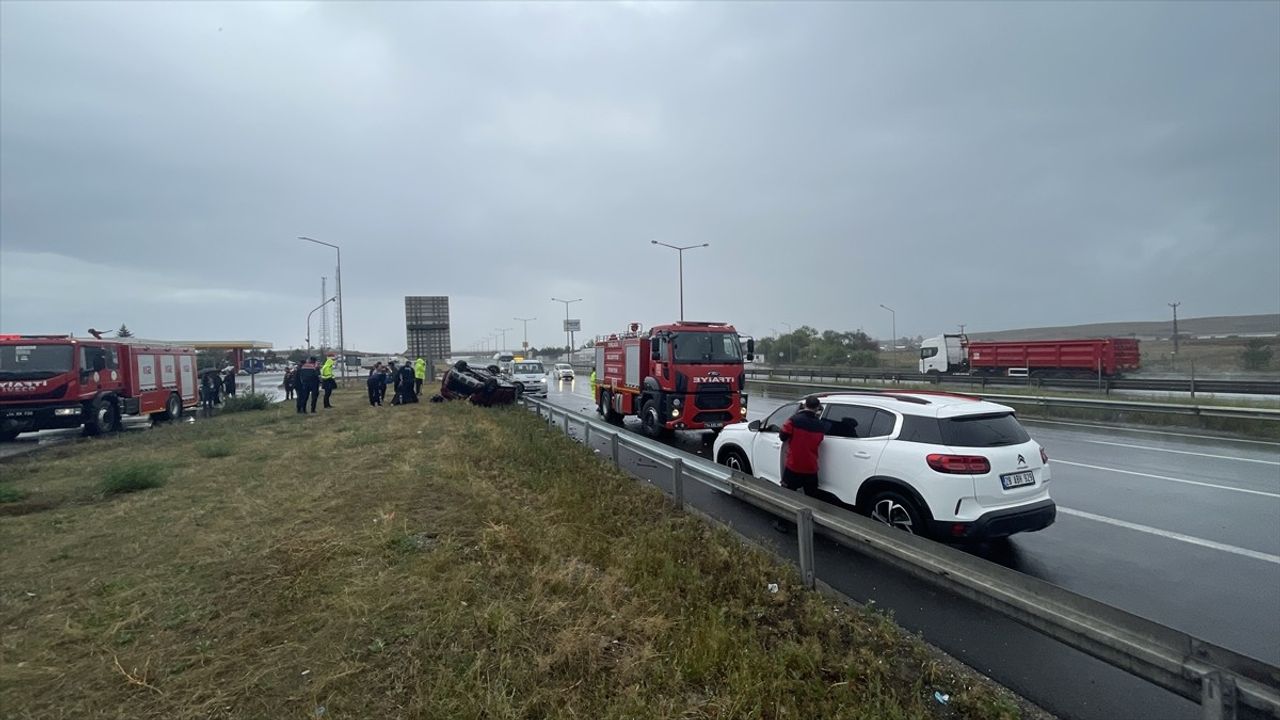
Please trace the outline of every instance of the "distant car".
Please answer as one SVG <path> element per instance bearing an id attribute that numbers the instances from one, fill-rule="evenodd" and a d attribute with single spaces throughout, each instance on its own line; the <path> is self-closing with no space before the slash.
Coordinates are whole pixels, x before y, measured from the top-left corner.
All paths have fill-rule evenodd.
<path id="1" fill-rule="evenodd" d="M 511 364 L 510 376 L 515 385 L 525 394 L 545 397 L 547 393 L 547 380 L 545 368 L 540 361 L 516 361 Z"/>
<path id="2" fill-rule="evenodd" d="M 566 363 L 556 363 L 553 372 L 557 380 L 574 380 L 576 376 L 574 370 L 570 364 Z"/>
<path id="3" fill-rule="evenodd" d="M 821 395 L 821 415 L 830 425 L 819 452 L 820 489 L 832 493 L 841 505 L 891 526 L 919 535 L 940 539 L 969 540 L 997 538 L 1047 528 L 1056 519 L 1056 507 L 1048 492 L 1051 475 L 1046 451 L 1029 436 L 1010 407 L 958 395 L 904 392 L 900 393 L 836 393 Z M 783 460 L 779 429 L 799 408 L 799 402 L 790 402 L 762 420 L 726 426 L 714 444 L 714 456 L 719 463 L 780 485 Z"/>

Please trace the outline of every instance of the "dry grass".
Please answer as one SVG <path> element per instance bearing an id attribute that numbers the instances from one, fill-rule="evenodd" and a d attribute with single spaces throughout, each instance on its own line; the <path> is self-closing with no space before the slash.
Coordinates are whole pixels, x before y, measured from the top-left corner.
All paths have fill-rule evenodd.
<path id="1" fill-rule="evenodd" d="M 284 406 L 45 451 L 4 464 L 5 483 L 26 494 L 20 514 L 0 517 L 0 545 L 7 549 L 0 575 L 0 709 L 11 718 L 585 718 L 977 718 L 1018 716 L 1007 696 L 972 674 L 958 674 L 881 614 L 841 607 L 798 589 L 794 571 L 674 508 L 654 491 L 626 479 L 520 410 L 484 410 L 461 404 L 368 408 L 354 391 L 339 391 L 336 411 L 300 418 Z M 94 491 L 103 467 L 125 462 L 163 465 L 165 487 L 109 499 Z M 204 460 L 189 449 L 234 442 L 235 453 Z M 947 707 L 933 701 L 935 689 L 953 696 Z"/>

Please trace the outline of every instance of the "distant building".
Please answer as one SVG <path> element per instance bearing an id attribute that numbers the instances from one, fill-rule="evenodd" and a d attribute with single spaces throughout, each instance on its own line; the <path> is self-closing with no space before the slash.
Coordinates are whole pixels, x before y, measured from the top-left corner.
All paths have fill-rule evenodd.
<path id="1" fill-rule="evenodd" d="M 410 359 L 422 357 L 432 361 L 448 360 L 451 354 L 449 300 L 448 296 L 405 296 L 406 335 L 407 339 L 407 354 Z"/>

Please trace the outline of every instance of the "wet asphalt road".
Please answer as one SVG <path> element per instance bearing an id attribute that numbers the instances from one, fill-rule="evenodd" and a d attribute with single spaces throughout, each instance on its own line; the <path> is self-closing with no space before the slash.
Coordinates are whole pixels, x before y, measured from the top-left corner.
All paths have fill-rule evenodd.
<path id="1" fill-rule="evenodd" d="M 1011 541 L 970 549 L 987 559 L 1271 663 L 1280 663 L 1280 444 L 1060 423 L 1027 422 L 1030 433 L 1048 449 L 1055 472 L 1051 492 L 1060 508 L 1056 524 L 1042 532 L 1016 535 Z M 815 555 L 819 577 L 854 598 L 891 610 L 900 624 L 1052 712 L 1067 718 L 1198 718 L 1199 707 L 965 601 L 820 538 Z M 749 536 L 777 546 L 784 555 L 795 558 L 794 540 L 773 531 L 769 515 L 722 493 L 691 482 L 687 490 L 690 502 Z M 554 404 L 595 416 L 586 382 L 554 384 L 548 398 Z M 708 458 L 711 449 L 697 434 L 684 433 L 670 443 L 677 448 Z M 623 461 L 630 471 L 666 487 L 665 470 L 637 465 L 637 458 L 624 451 Z M 749 418 L 758 419 L 782 404 L 780 400 L 753 394 Z M 596 438 L 592 445 L 607 452 L 606 442 Z"/>

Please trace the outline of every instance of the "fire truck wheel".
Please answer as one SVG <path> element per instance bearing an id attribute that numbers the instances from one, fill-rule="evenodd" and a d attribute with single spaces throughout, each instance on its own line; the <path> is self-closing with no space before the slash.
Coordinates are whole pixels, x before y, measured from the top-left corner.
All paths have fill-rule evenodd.
<path id="1" fill-rule="evenodd" d="M 601 401 L 602 411 L 606 421 L 612 424 L 621 424 L 622 419 L 622 415 L 613 409 L 613 398 L 612 393 L 608 391 L 601 392 Z"/>
<path id="2" fill-rule="evenodd" d="M 653 400 L 649 400 L 642 406 L 641 417 L 642 429 L 644 434 L 652 438 L 660 438 L 670 434 L 663 426 L 658 410 L 657 403 Z"/>
<path id="3" fill-rule="evenodd" d="M 181 418 L 182 414 L 182 406 L 181 401 L 178 395 L 175 393 L 170 395 L 166 403 L 166 409 L 162 412 L 154 414 L 154 420 L 161 422 L 170 422 Z"/>
<path id="4" fill-rule="evenodd" d="M 114 432 L 121 429 L 121 419 L 119 409 L 114 395 L 104 395 L 93 402 L 90 416 L 86 421 L 84 427 L 84 435 L 97 435 L 107 432 Z"/>

